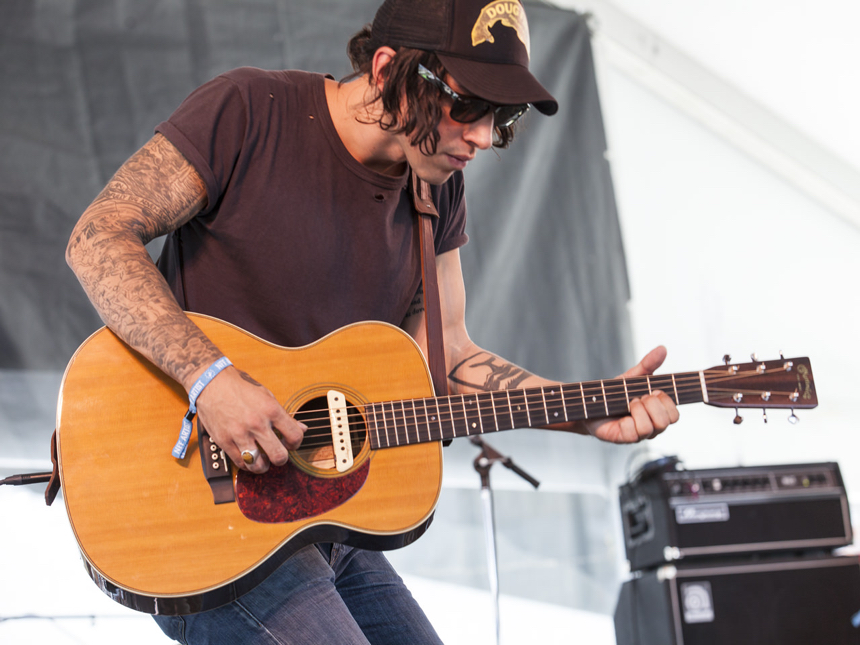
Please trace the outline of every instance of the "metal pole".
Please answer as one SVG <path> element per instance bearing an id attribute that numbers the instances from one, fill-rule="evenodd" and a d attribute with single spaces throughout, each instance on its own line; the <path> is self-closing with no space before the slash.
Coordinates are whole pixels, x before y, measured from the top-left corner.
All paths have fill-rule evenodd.
<path id="1" fill-rule="evenodd" d="M 535 487 L 539 487 L 539 482 L 514 464 L 510 457 L 506 457 L 500 454 L 479 437 L 473 436 L 471 442 L 481 448 L 481 452 L 475 459 L 473 464 L 481 479 L 481 494 L 483 515 L 485 531 L 485 539 L 490 589 L 493 603 L 493 613 L 496 645 L 500 645 L 500 609 L 499 602 L 500 592 L 494 506 L 492 489 L 490 483 L 490 469 L 494 463 L 499 462 L 519 475 Z"/>

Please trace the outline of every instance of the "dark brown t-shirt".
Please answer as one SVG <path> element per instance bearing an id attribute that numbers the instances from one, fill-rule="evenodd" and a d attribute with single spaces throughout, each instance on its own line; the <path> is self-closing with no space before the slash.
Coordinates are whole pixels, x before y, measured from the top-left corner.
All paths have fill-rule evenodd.
<path id="1" fill-rule="evenodd" d="M 414 215 L 406 189 L 407 176 L 391 177 L 372 172 L 349 154 L 336 132 L 327 107 L 323 76 L 299 71 L 267 71 L 243 68 L 221 75 L 194 91 L 169 119 L 156 127 L 194 166 L 207 184 L 208 208 L 168 237 L 158 264 L 183 308 L 225 319 L 269 341 L 288 346 L 303 346 L 346 324 L 362 320 L 381 320 L 399 326 L 420 283 L 420 264 L 414 232 Z M 443 186 L 432 188 L 440 217 L 434 228 L 437 255 L 458 247 L 468 240 L 464 231 L 466 214 L 462 174 L 457 173 Z"/>

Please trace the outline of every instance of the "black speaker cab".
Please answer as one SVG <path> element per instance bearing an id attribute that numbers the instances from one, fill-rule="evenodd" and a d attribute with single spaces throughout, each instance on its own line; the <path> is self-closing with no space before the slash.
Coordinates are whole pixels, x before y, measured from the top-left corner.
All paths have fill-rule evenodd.
<path id="1" fill-rule="evenodd" d="M 676 459 L 665 459 L 644 468 L 637 477 L 620 488 L 619 494 L 626 553 L 632 572 L 681 560 L 769 552 L 790 552 L 812 550 L 830 550 L 851 544 L 853 536 L 846 493 L 838 465 L 833 463 L 721 468 L 701 470 L 682 470 Z"/>
<path id="2" fill-rule="evenodd" d="M 711 561 L 680 562 L 634 573 L 634 578 L 623 584 L 614 616 L 617 645 L 847 645 L 860 643 L 860 564 L 857 557 L 820 554 L 787 557 L 770 554 L 765 556 L 747 556 L 736 560 L 724 558 Z"/>

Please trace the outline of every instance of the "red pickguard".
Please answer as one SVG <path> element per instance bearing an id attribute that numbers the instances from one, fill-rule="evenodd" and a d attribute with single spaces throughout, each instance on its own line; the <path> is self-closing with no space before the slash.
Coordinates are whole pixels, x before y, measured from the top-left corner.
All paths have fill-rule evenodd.
<path id="1" fill-rule="evenodd" d="M 358 492 L 364 484 L 369 472 L 370 460 L 367 461 L 355 471 L 339 477 L 329 478 L 314 477 L 296 467 L 290 462 L 283 466 L 272 466 L 265 474 L 257 475 L 244 471 L 238 471 L 236 485 L 237 500 L 241 514 L 254 521 L 264 523 L 286 523 L 314 517 L 342 505 Z"/>

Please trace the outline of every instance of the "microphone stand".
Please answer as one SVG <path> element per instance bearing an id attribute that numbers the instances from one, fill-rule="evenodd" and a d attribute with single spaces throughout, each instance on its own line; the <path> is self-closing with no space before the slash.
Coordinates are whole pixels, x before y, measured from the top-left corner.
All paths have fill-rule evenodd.
<path id="1" fill-rule="evenodd" d="M 478 436 L 471 436 L 470 441 L 481 449 L 480 453 L 475 459 L 473 463 L 475 470 L 479 473 L 481 481 L 481 491 L 490 588 L 493 599 L 494 621 L 496 644 L 500 643 L 499 579 L 496 543 L 495 520 L 493 494 L 490 483 L 490 469 L 492 465 L 498 462 L 514 472 L 528 482 L 535 488 L 539 488 L 540 482 L 514 464 L 512 459 L 503 455 L 494 449 Z"/>

